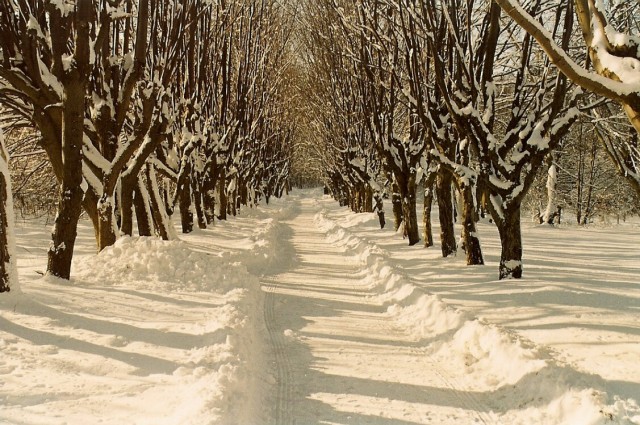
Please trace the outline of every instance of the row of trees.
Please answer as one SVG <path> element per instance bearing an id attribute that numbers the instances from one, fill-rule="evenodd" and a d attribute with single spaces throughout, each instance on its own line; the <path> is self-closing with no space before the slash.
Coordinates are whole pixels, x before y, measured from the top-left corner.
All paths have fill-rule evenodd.
<path id="1" fill-rule="evenodd" d="M 638 8 L 621 3 L 613 10 L 615 19 L 607 23 L 602 3 L 589 0 L 527 0 L 523 6 L 516 0 L 483 1 L 389 0 L 366 0 L 356 3 L 339 0 L 323 0 L 309 5 L 308 65 L 318 137 L 325 145 L 324 165 L 328 170 L 326 181 L 335 196 L 358 211 L 370 207 L 370 198 L 383 180 L 390 189 L 397 229 L 401 224 L 411 246 L 420 240 L 417 221 L 417 187 L 424 187 L 425 246 L 433 245 L 430 217 L 432 198 L 438 199 L 443 257 L 454 254 L 457 248 L 454 233 L 454 196 L 458 199 L 462 228 L 461 241 L 469 265 L 484 263 L 475 223 L 482 214 L 490 214 L 498 229 L 502 246 L 499 278 L 522 277 L 521 210 L 525 198 L 541 173 L 549 170 L 549 202 L 540 215 L 548 222 L 555 212 L 556 175 L 552 152 L 564 144 L 575 121 L 596 120 L 595 133 L 620 170 L 632 183 L 637 180 L 636 153 L 637 134 L 617 118 L 619 109 L 598 97 L 585 95 L 575 84 L 619 102 L 633 122 L 638 120 L 637 93 L 619 80 L 636 78 L 638 38 L 616 36 L 611 28 L 629 28 L 637 22 Z M 570 64 L 570 71 L 579 70 L 578 78 L 564 69 L 551 66 L 551 61 Z M 585 52 L 583 39 L 574 37 L 580 24 L 590 48 Z M 583 69 L 592 65 L 604 78 Z M 510 14 L 526 20 L 511 20 L 501 6 Z M 559 52 L 555 57 L 546 55 L 544 51 Z M 540 36 L 548 43 L 535 43 Z"/>
<path id="2" fill-rule="evenodd" d="M 287 187 L 295 133 L 287 79 L 293 68 L 290 16 L 281 3 L 274 0 L 78 0 L 74 3 L 44 0 L 1 0 L 0 5 L 0 101 L 3 123 L 10 138 L 26 127 L 34 127 L 38 136 L 38 149 L 42 149 L 59 183 L 58 204 L 47 270 L 52 275 L 69 278 L 78 219 L 83 210 L 93 222 L 99 251 L 113 244 L 120 235 L 133 235 L 134 215 L 139 235 L 174 238 L 169 216 L 179 209 L 183 232 L 190 232 L 196 224 L 202 229 L 241 207 L 282 193 Z"/>

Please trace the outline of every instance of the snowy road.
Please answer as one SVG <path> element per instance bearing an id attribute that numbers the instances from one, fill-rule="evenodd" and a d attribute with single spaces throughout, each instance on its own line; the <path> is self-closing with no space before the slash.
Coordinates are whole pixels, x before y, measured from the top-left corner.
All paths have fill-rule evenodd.
<path id="1" fill-rule="evenodd" d="M 330 242 L 314 221 L 318 208 L 314 199 L 303 199 L 297 216 L 285 223 L 291 228 L 291 247 L 296 259 L 287 272 L 262 279 L 265 293 L 265 319 L 270 337 L 277 378 L 273 417 L 273 424 L 399 424 L 454 423 L 493 423 L 489 409 L 476 399 L 471 392 L 459 387 L 449 371 L 443 370 L 405 333 L 396 327 L 383 306 L 371 295 L 361 262 L 339 245 Z"/>
<path id="2" fill-rule="evenodd" d="M 167 243 L 153 238 L 123 238 L 96 256 L 91 224 L 81 222 L 72 283 L 39 275 L 45 267 L 50 226 L 41 220 L 23 220 L 18 227 L 19 268 L 22 291 L 0 299 L 0 423 L 14 425 L 61 425 L 100 424 L 174 425 L 377 424 L 640 425 L 640 393 L 637 261 L 640 238 L 640 224 L 589 229 L 526 226 L 528 276 L 520 282 L 493 281 L 499 252 L 494 228 L 481 226 L 488 267 L 466 268 L 462 257 L 441 259 L 438 251 L 408 246 L 393 229 L 380 230 L 374 214 L 355 214 L 312 189 L 243 212 L 238 216 Z M 564 256 L 548 257 L 550 243 Z M 598 255 L 589 242 L 598 239 Z"/>

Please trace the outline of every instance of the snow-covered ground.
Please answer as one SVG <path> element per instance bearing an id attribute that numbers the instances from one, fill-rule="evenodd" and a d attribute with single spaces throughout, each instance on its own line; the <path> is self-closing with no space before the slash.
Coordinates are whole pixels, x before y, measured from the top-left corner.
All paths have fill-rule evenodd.
<path id="1" fill-rule="evenodd" d="M 244 209 L 239 217 L 168 243 L 146 238 L 125 238 L 95 257 L 91 226 L 82 224 L 71 283 L 44 277 L 49 228 L 39 221 L 18 221 L 18 248 L 22 293 L 0 297 L 0 424 L 304 424 L 365 423 L 382 424 L 640 424 L 640 227 L 632 225 L 588 228 L 525 225 L 525 279 L 497 282 L 498 238 L 491 225 L 479 226 L 488 266 L 465 267 L 463 258 L 441 259 L 438 248 L 409 247 L 392 229 L 380 230 L 373 214 L 353 214 L 318 192 L 308 190 L 251 211 Z"/>

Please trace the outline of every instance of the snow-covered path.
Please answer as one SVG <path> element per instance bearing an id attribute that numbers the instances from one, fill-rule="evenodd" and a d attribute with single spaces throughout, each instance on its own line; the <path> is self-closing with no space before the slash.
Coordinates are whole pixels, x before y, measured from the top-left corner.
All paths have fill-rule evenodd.
<path id="1" fill-rule="evenodd" d="M 149 425 L 401 424 L 640 425 L 637 312 L 639 296 L 635 261 L 640 233 L 637 225 L 590 229 L 527 227 L 527 239 L 528 253 L 530 275 L 521 282 L 493 282 L 498 244 L 491 226 L 482 226 L 489 267 L 465 268 L 461 257 L 441 259 L 437 251 L 408 246 L 393 229 L 380 230 L 374 214 L 355 214 L 312 189 L 248 210 L 208 229 L 181 236 L 181 241 L 162 242 L 154 238 L 123 238 L 96 257 L 91 224 L 82 221 L 71 282 L 39 276 L 45 268 L 49 229 L 41 220 L 23 220 L 18 227 L 19 270 L 23 292 L 0 298 L 0 423 L 14 425 L 124 424 Z M 596 266 L 580 271 L 571 263 L 581 255 L 570 245 L 596 236 L 618 251 L 600 251 L 595 257 Z M 553 240 L 567 255 L 549 262 L 544 249 Z"/>
<path id="2" fill-rule="evenodd" d="M 361 262 L 344 248 L 330 242 L 314 220 L 318 207 L 313 199 L 303 199 L 297 216 L 286 223 L 291 229 L 291 253 L 297 257 L 288 271 L 262 279 L 265 293 L 265 318 L 272 346 L 277 377 L 273 424 L 355 423 L 360 424 L 489 423 L 493 423 L 489 409 L 462 388 L 439 366 L 404 332 L 395 326 L 386 310 L 371 293 Z"/>

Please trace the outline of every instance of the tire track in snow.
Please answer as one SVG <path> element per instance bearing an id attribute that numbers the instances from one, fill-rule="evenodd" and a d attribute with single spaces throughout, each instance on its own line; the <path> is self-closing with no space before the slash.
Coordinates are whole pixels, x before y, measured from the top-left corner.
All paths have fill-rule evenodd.
<path id="1" fill-rule="evenodd" d="M 288 355 L 284 334 L 276 322 L 275 305 L 277 301 L 277 296 L 276 291 L 277 284 L 273 278 L 264 278 L 263 282 L 265 293 L 265 300 L 264 317 L 269 337 L 274 358 L 274 363 L 276 374 L 277 386 L 276 397 L 273 416 L 275 421 L 275 425 L 287 425 L 294 424 L 292 408 L 291 403 L 293 395 L 292 378 L 292 369 L 290 359 Z"/>

